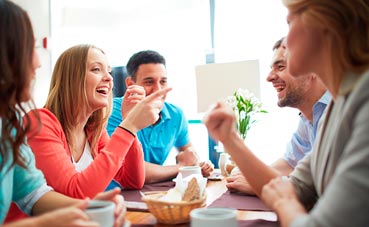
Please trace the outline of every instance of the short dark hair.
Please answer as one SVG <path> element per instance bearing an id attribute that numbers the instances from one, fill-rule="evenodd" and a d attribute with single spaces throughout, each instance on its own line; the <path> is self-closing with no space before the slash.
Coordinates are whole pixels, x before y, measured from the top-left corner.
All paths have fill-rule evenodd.
<path id="1" fill-rule="evenodd" d="M 141 64 L 147 64 L 151 63 L 162 64 L 166 67 L 166 62 L 164 57 L 157 52 L 152 50 L 146 50 L 138 52 L 131 56 L 126 66 L 128 75 L 132 78 L 133 81 L 136 81 L 136 73 L 138 69 Z"/>
<path id="2" fill-rule="evenodd" d="M 283 37 L 277 41 L 274 45 L 272 50 L 274 51 L 275 50 L 281 47 L 282 44 L 285 38 L 286 37 Z"/>

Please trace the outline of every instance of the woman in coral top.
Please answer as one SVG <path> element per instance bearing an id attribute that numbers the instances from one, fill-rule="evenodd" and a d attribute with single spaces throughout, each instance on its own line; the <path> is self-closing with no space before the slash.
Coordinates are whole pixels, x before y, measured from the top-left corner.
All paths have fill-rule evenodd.
<path id="1" fill-rule="evenodd" d="M 132 97 L 125 104 L 126 117 L 110 138 L 105 130 L 105 126 L 110 113 L 113 82 L 107 58 L 102 50 L 92 45 L 77 45 L 66 50 L 57 61 L 53 73 L 48 97 L 44 108 L 38 110 L 43 125 L 39 133 L 28 140 L 36 158 L 36 166 L 43 171 L 48 184 L 61 193 L 77 198 L 92 197 L 104 190 L 111 184 L 125 188 L 138 189 L 143 186 L 145 174 L 143 155 L 141 145 L 135 136 L 137 131 L 157 121 L 159 111 L 163 104 L 162 96 L 166 94 L 170 89 L 164 89 L 140 101 L 141 97 L 136 97 L 143 93 L 139 87 L 134 87 L 126 91 L 126 97 Z M 34 117 L 31 111 L 29 115 L 32 121 Z"/>

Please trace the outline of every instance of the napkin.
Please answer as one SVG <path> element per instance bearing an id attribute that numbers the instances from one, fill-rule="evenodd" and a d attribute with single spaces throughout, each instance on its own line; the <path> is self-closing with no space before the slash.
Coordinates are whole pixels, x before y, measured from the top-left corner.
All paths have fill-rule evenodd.
<path id="1" fill-rule="evenodd" d="M 181 173 L 178 173 L 177 177 L 172 180 L 176 182 L 176 183 L 175 187 L 171 189 L 168 190 L 167 194 L 160 198 L 160 200 L 170 202 L 177 202 L 182 201 L 183 195 L 184 195 L 188 185 L 188 183 L 192 178 L 196 178 L 198 184 L 200 189 L 200 195 L 203 195 L 204 192 L 206 187 L 207 179 L 208 178 L 204 178 L 201 174 L 192 174 L 184 178 L 183 178 Z"/>

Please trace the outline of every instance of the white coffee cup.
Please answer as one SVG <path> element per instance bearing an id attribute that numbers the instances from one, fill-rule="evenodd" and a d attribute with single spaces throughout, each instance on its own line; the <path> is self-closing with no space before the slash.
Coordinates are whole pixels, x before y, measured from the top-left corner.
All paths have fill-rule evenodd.
<path id="1" fill-rule="evenodd" d="M 236 227 L 238 226 L 237 219 L 237 212 L 235 209 L 227 208 L 199 208 L 192 210 L 190 213 L 191 223 L 191 227 L 209 227 L 207 226 L 216 227 Z"/>
<path id="2" fill-rule="evenodd" d="M 184 166 L 179 168 L 179 173 L 181 173 L 183 178 L 184 178 L 190 175 L 195 174 L 201 174 L 201 170 L 200 166 Z"/>
<path id="3" fill-rule="evenodd" d="M 114 224 L 115 219 L 114 215 L 115 205 L 113 202 L 109 201 L 91 200 L 88 205 L 88 206 L 85 210 L 86 213 L 92 220 L 97 222 L 100 226 L 105 227 L 112 227 Z"/>

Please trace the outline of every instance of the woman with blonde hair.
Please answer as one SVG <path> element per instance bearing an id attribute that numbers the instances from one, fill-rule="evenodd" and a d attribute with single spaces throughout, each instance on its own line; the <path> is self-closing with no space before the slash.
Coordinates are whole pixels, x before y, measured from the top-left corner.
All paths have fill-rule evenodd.
<path id="1" fill-rule="evenodd" d="M 110 111 L 113 82 L 107 58 L 103 50 L 91 45 L 78 45 L 65 50 L 58 59 L 54 68 L 48 97 L 44 108 L 37 110 L 44 125 L 38 134 L 29 139 L 29 143 L 36 157 L 36 166 L 42 170 L 49 185 L 59 192 L 77 198 L 95 196 L 97 192 L 102 191 L 112 184 L 121 188 L 140 189 L 144 183 L 145 173 L 142 147 L 136 136 L 137 131 L 155 122 L 159 118 L 158 111 L 163 104 L 162 96 L 168 92 L 170 88 L 159 91 L 138 102 L 143 97 L 131 97 L 131 102 L 138 101 L 134 108 L 129 108 L 128 115 L 115 131 L 110 139 L 105 128 Z M 33 122 L 33 115 L 29 114 Z"/>
<path id="2" fill-rule="evenodd" d="M 77 200 L 53 191 L 47 184 L 42 172 L 36 168 L 33 154 L 26 142 L 26 135 L 30 129 L 30 125 L 22 121 L 21 117 L 27 112 L 25 106 L 33 108 L 34 106 L 31 96 L 31 86 L 36 74 L 36 69 L 40 67 L 40 62 L 35 45 L 35 40 L 30 20 L 26 12 L 13 2 L 6 0 L 0 0 L 0 108 L 0 187 L 0 226 L 40 226 L 71 226 L 85 226 L 98 227 L 97 223 L 91 221 L 83 211 L 87 206 L 88 200 Z M 116 204 L 115 214 L 116 218 L 115 226 L 122 226 L 125 214 L 122 196 L 119 195 L 119 189 L 108 192 L 98 194 L 95 199 L 113 200 Z M 2 225 L 11 203 L 15 202 L 24 212 L 35 217 L 9 223 Z M 36 128 L 41 125 L 36 111 L 33 124 Z M 26 114 L 25 121 L 30 122 Z"/>
<path id="3" fill-rule="evenodd" d="M 204 119 L 211 135 L 222 142 L 258 195 L 275 211 L 282 226 L 367 226 L 369 222 L 369 180 L 369 89 L 369 0 L 284 0 L 288 13 L 289 32 L 287 36 L 288 62 L 287 67 L 291 75 L 302 75 L 312 72 L 316 73 L 332 95 L 333 100 L 327 108 L 326 118 L 322 125 L 312 152 L 300 162 L 288 178 L 277 177 L 273 171 L 265 172 L 258 170 L 264 167 L 237 136 L 234 126 L 234 117 L 231 111 L 224 104 L 219 104 Z"/>

